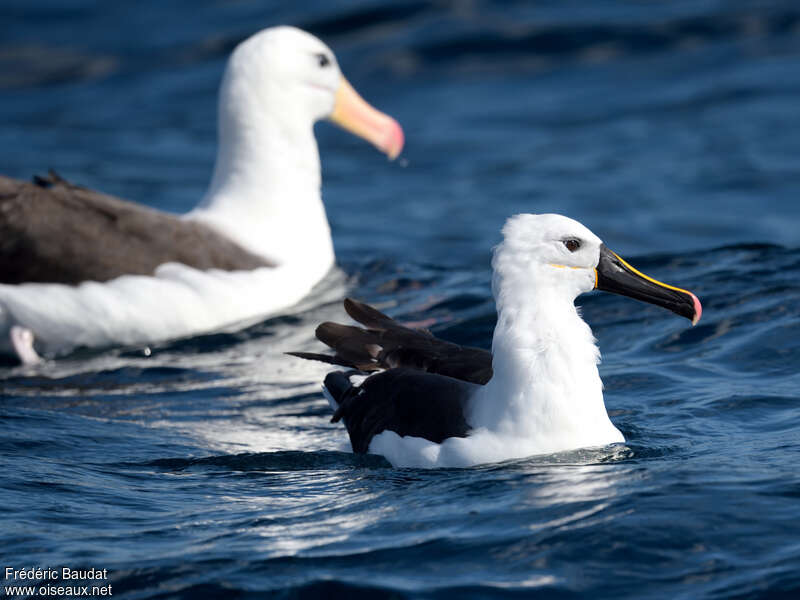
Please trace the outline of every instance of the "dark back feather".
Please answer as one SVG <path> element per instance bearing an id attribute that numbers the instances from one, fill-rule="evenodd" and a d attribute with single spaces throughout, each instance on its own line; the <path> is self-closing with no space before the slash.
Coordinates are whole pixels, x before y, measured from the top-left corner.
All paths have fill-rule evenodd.
<path id="1" fill-rule="evenodd" d="M 405 327 L 369 305 L 347 298 L 344 302 L 345 309 L 352 318 L 365 326 L 365 328 L 328 322 L 321 324 L 316 331 L 317 338 L 335 351 L 335 355 L 331 356 L 309 353 L 289 353 L 299 357 L 332 363 L 369 372 L 397 368 L 409 368 L 443 375 L 478 384 L 484 384 L 492 378 L 491 353 L 485 350 L 463 346 L 437 339 L 428 332 Z"/>
<path id="2" fill-rule="evenodd" d="M 32 184 L 0 176 L 0 283 L 38 282 L 76 284 L 86 280 L 105 281 L 127 274 L 152 275 L 156 267 L 167 262 L 178 262 L 199 269 L 248 270 L 271 265 L 267 260 L 247 251 L 236 243 L 205 225 L 129 202 L 72 184 L 52 172 L 48 177 L 36 177 Z"/>
<path id="3" fill-rule="evenodd" d="M 465 405 L 475 385 L 451 378 L 410 369 L 396 368 L 372 375 L 357 387 L 350 385 L 348 377 L 351 373 L 335 372 L 328 375 L 325 380 L 325 385 L 339 405 L 332 422 L 343 420 L 349 434 L 353 451 L 357 453 L 366 453 L 374 436 L 388 430 L 403 436 L 420 437 L 438 444 L 450 437 L 465 437 L 470 429 L 465 417 Z"/>

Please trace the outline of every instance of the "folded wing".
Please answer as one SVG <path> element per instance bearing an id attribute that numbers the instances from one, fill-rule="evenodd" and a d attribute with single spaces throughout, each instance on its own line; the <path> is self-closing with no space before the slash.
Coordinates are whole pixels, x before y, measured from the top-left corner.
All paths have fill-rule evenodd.
<path id="1" fill-rule="evenodd" d="M 369 305 L 347 298 L 344 302 L 345 309 L 352 318 L 363 325 L 362 327 L 325 322 L 316 329 L 316 337 L 335 351 L 334 355 L 299 352 L 289 353 L 300 358 L 322 361 L 368 372 L 399 368 L 404 368 L 442 375 L 477 384 L 484 384 L 492 378 L 492 354 L 485 350 L 459 345 L 435 338 L 430 332 L 405 327 Z"/>
<path id="2" fill-rule="evenodd" d="M 0 176 L 0 283 L 15 284 L 30 282 L 75 284 L 89 280 L 102 282 L 127 274 L 152 275 L 159 264 L 177 262 L 199 269 L 248 270 L 271 265 L 267 260 L 249 252 L 223 235 L 202 224 L 120 199 L 69 183 L 51 171 L 49 177 L 36 177 L 32 184 Z"/>
<path id="3" fill-rule="evenodd" d="M 470 429 L 466 417 L 468 401 L 475 390 L 492 378 L 492 357 L 489 351 L 459 345 L 437 339 L 429 332 L 404 326 L 370 306 L 348 298 L 343 302 L 347 313 L 364 327 L 325 322 L 316 329 L 316 337 L 335 351 L 332 355 L 302 352 L 289 353 L 298 357 L 348 367 L 355 370 L 331 372 L 325 379 L 325 388 L 335 410 L 332 422 L 343 421 L 347 429 L 354 453 L 367 453 L 373 437 L 389 430 L 400 436 L 413 436 L 439 443 L 450 437 L 465 437 Z"/>
<path id="4" fill-rule="evenodd" d="M 325 378 L 325 387 L 338 406 L 331 422 L 343 421 L 347 429 L 354 453 L 366 453 L 374 436 L 386 431 L 392 431 L 400 436 L 420 437 L 438 444 L 450 437 L 465 437 L 470 429 L 466 419 L 466 404 L 473 390 L 477 385 L 452 378 L 407 368 L 396 368 L 371 375 L 359 384 L 354 384 L 350 377 L 360 372 L 332 372 Z"/>

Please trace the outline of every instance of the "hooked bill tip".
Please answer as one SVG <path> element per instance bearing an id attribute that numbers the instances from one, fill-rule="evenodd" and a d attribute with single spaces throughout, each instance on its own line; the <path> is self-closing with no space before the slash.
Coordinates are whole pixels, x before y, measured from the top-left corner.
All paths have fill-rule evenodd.
<path id="1" fill-rule="evenodd" d="M 397 158 L 401 152 L 404 146 L 404 134 L 402 129 L 398 122 L 392 118 L 389 118 L 389 122 L 387 126 L 387 133 L 383 149 L 391 161 Z"/>
<path id="2" fill-rule="evenodd" d="M 692 322 L 693 326 L 697 324 L 701 317 L 702 313 L 702 306 L 698 298 L 693 293 L 689 292 L 693 301 L 695 313 Z"/>

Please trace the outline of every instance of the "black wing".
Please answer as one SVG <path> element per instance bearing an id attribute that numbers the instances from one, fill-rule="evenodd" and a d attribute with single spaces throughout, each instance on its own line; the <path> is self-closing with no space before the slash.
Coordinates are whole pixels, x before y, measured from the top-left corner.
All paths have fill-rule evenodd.
<path id="1" fill-rule="evenodd" d="M 352 318 L 362 324 L 364 328 L 325 322 L 316 329 L 316 337 L 335 351 L 334 355 L 297 352 L 289 353 L 295 356 L 345 366 L 367 372 L 398 368 L 408 368 L 446 376 L 473 383 L 484 384 L 492 378 L 492 357 L 490 352 L 477 348 L 462 346 L 435 338 L 430 332 L 408 328 L 398 323 L 369 305 L 347 298 L 344 302 L 345 309 Z"/>
<path id="2" fill-rule="evenodd" d="M 343 372 L 339 371 L 328 374 L 325 380 L 325 386 L 339 405 L 331 422 L 343 421 L 347 429 L 354 453 L 366 453 L 374 436 L 388 430 L 403 436 L 421 437 L 438 444 L 450 437 L 465 437 L 470 430 L 465 417 L 465 406 L 470 395 L 479 386 L 448 377 L 405 368 L 395 368 L 369 376 L 360 386 L 352 386 L 349 377 L 358 371 Z"/>
<path id="3" fill-rule="evenodd" d="M 248 270 L 269 265 L 267 260 L 249 252 L 228 238 L 206 226 L 72 184 L 52 172 L 48 177 L 36 177 L 32 184 L 0 176 L 0 283 L 42 282 L 76 284 L 87 280 L 106 281 L 125 274 L 151 275 L 157 266 L 166 262 L 179 262 L 198 269 Z"/>

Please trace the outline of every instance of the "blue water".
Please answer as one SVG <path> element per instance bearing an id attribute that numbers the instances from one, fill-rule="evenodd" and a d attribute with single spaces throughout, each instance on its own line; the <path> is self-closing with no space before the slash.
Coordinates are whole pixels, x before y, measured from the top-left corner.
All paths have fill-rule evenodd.
<path id="1" fill-rule="evenodd" d="M 0 567 L 107 568 L 114 596 L 126 598 L 402 598 L 800 598 L 800 242 L 800 9 L 795 1 L 569 2 L 152 2 L 5 0 L 0 8 L 0 168 L 19 179 L 52 167 L 74 181 L 174 212 L 190 209 L 207 185 L 215 149 L 215 93 L 226 56 L 238 41 L 264 26 L 288 22 L 318 33 L 334 49 L 347 76 L 368 100 L 401 121 L 407 134 L 406 164 L 389 163 L 366 144 L 324 123 L 317 126 L 324 171 L 324 194 L 340 264 L 349 277 L 351 295 L 379 305 L 400 320 L 428 322 L 438 336 L 487 348 L 495 319 L 489 288 L 489 255 L 504 219 L 515 212 L 560 212 L 579 219 L 644 272 L 695 291 L 704 303 L 703 321 L 695 328 L 663 310 L 611 295 L 589 295 L 580 304 L 600 343 L 607 408 L 629 442 L 613 451 L 582 451 L 463 470 L 425 471 L 393 469 L 379 457 L 356 457 L 344 450 L 345 430 L 332 423 L 318 386 L 326 367 L 285 357 L 286 350 L 319 350 L 312 333 L 319 320 L 346 318 L 337 301 L 309 307 L 232 334 L 218 334 L 151 347 L 79 353 L 39 369 L 0 366 Z"/>

